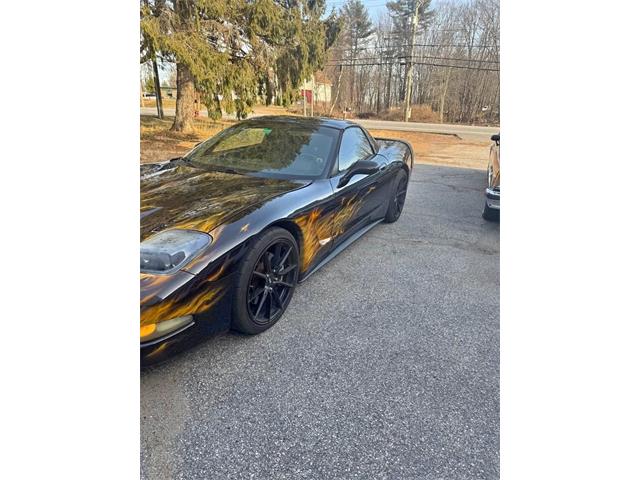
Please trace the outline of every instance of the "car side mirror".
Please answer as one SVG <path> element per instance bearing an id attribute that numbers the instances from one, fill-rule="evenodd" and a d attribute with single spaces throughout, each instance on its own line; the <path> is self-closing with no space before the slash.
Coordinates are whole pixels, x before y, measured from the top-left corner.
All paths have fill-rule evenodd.
<path id="1" fill-rule="evenodd" d="M 341 188 L 348 184 L 348 183 L 352 177 L 358 174 L 367 174 L 365 175 L 376 173 L 379 169 L 379 165 L 375 161 L 367 160 L 359 160 L 352 165 L 345 173 L 339 181 L 338 184 L 338 188 Z"/>
<path id="2" fill-rule="evenodd" d="M 491 140 L 497 143 L 501 142 L 500 141 L 500 134 L 495 134 L 491 136 Z"/>

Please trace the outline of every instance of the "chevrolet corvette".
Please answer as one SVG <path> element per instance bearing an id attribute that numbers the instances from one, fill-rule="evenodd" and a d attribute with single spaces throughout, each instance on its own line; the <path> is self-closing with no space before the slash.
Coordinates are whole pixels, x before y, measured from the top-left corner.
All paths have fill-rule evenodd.
<path id="1" fill-rule="evenodd" d="M 255 118 L 238 123 L 196 146 L 182 157 L 161 163 L 141 165 L 140 258 L 140 341 L 142 366 L 155 363 L 217 332 L 232 329 L 248 334 L 257 334 L 273 326 L 285 312 L 298 283 L 306 279 L 379 222 L 393 223 L 401 216 L 414 160 L 411 146 L 407 142 L 373 137 L 357 123 L 334 119 L 273 116 Z"/>

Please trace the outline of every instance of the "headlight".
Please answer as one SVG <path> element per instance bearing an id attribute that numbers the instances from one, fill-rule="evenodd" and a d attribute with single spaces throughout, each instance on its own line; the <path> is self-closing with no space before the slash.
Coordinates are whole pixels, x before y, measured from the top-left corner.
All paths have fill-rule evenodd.
<path id="1" fill-rule="evenodd" d="M 145 343 L 160 338 L 187 326 L 191 325 L 193 322 L 193 317 L 190 315 L 187 316 L 179 317 L 157 323 L 144 325 L 140 327 L 140 342 Z"/>
<path id="2" fill-rule="evenodd" d="M 173 229 L 164 231 L 152 236 L 140 243 L 140 268 L 142 272 L 155 273 L 165 273 L 176 270 L 185 264 L 200 251 L 212 242 L 212 238 L 208 234 L 190 230 Z"/>

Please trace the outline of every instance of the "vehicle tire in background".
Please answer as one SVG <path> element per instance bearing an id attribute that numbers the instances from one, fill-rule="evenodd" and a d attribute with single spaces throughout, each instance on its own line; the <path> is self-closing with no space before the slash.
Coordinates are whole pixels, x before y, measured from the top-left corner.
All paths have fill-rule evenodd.
<path id="1" fill-rule="evenodd" d="M 299 268 L 299 253 L 297 244 L 292 234 L 283 228 L 275 227 L 264 232 L 247 253 L 237 276 L 233 291 L 232 328 L 246 334 L 256 334 L 268 329 L 278 321 L 286 309 L 293 295 L 298 280 Z"/>
<path id="2" fill-rule="evenodd" d="M 403 168 L 397 175 L 391 191 L 391 197 L 389 200 L 388 208 L 384 219 L 385 223 L 392 223 L 398 220 L 402 212 L 406 197 L 408 182 L 408 176 L 405 170 Z"/>
<path id="3" fill-rule="evenodd" d="M 484 209 L 482 215 L 483 218 L 488 221 L 499 221 L 500 217 L 500 211 L 496 209 L 489 208 L 486 202 L 485 201 Z"/>

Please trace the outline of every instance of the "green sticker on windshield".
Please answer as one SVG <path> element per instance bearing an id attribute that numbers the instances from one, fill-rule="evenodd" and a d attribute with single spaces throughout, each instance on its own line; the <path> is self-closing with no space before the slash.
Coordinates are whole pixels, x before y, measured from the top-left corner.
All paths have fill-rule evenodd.
<path id="1" fill-rule="evenodd" d="M 268 128 L 263 128 L 263 131 L 267 137 L 270 133 L 271 133 L 272 129 Z"/>

